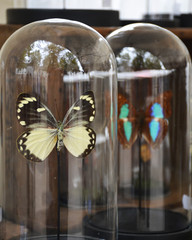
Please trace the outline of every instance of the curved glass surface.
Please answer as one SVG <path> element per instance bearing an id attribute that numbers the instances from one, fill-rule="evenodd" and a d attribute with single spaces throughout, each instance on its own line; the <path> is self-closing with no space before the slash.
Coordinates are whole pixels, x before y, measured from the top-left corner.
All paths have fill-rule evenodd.
<path id="1" fill-rule="evenodd" d="M 0 239 L 60 239 L 89 239 L 116 239 L 116 176 L 115 172 L 116 166 L 115 160 L 116 152 L 115 148 L 116 132 L 115 118 L 117 93 L 116 68 L 114 55 L 106 40 L 99 34 L 91 28 L 78 22 L 57 19 L 35 22 L 25 26 L 16 32 L 10 37 L 2 48 L 0 57 L 1 77 L 1 148 L 0 171 L 0 204 L 1 208 L 0 233 Z M 99 225 L 99 220 L 94 223 L 94 229 L 90 228 L 89 221 L 100 211 L 105 211 L 106 229 L 102 229 Z"/>
<path id="2" fill-rule="evenodd" d="M 117 63 L 118 73 L 118 157 L 119 168 L 118 189 L 119 227 L 119 237 L 131 234 L 148 234 L 148 239 L 153 239 L 154 234 L 171 233 L 185 230 L 189 228 L 191 221 L 191 207 L 187 203 L 191 197 L 191 183 L 190 142 L 190 121 L 189 117 L 190 109 L 190 68 L 191 62 L 188 50 L 181 41 L 173 34 L 169 31 L 154 25 L 141 23 L 128 25 L 111 33 L 107 38 L 115 54 Z"/>

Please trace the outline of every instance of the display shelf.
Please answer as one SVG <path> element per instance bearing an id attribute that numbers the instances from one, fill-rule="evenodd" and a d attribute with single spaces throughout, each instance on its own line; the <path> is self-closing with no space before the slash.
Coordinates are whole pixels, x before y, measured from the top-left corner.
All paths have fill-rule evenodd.
<path id="1" fill-rule="evenodd" d="M 1 48 L 3 44 L 10 35 L 21 27 L 22 27 L 22 25 L 18 25 L 4 24 L 0 24 L 0 48 Z M 169 30 L 179 37 L 182 40 L 192 40 L 192 28 L 168 28 L 168 30 Z M 118 28 L 116 27 L 94 27 L 95 29 L 96 30 L 105 37 L 109 34 L 116 29 Z"/>

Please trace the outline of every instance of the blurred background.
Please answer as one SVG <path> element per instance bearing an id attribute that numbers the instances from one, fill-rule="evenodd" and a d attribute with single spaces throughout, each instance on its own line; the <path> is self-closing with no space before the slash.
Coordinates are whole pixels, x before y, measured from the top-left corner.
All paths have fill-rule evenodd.
<path id="1" fill-rule="evenodd" d="M 86 0 L 0 0 L 0 24 L 6 24 L 6 10 L 10 8 L 37 8 L 60 9 L 102 9 L 115 10 L 119 11 L 120 20 L 134 20 L 138 21 L 143 19 L 144 16 L 149 15 L 155 18 L 167 18 L 172 19 L 176 16 L 183 14 L 190 14 L 192 11 L 192 0 L 157 0 L 159 1 L 153 0 L 98 0 L 94 1 Z"/>

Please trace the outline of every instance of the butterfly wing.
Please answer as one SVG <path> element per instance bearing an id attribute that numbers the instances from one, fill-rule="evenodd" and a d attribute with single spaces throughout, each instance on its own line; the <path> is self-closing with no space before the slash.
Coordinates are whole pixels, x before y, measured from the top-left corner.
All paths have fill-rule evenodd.
<path id="1" fill-rule="evenodd" d="M 75 125 L 79 125 L 84 124 L 82 125 L 87 125 L 93 121 L 95 117 L 96 112 L 95 107 L 95 102 L 94 95 L 92 91 L 87 91 L 80 96 L 80 99 L 73 104 L 66 114 L 64 119 L 63 122 L 64 127 L 67 127 Z"/>
<path id="2" fill-rule="evenodd" d="M 132 104 L 128 101 L 127 100 L 123 95 L 119 94 L 118 97 L 118 137 L 120 142 L 123 146 L 125 148 L 130 148 L 137 138 L 138 134 L 138 130 L 137 117 L 136 111 Z"/>
<path id="3" fill-rule="evenodd" d="M 168 118 L 172 115 L 171 104 L 172 95 L 171 91 L 166 91 L 158 96 L 146 109 L 144 123 L 142 127 L 142 132 L 143 136 L 148 143 L 154 148 L 158 146 L 162 141 L 166 135 L 168 130 L 169 121 Z"/>
<path id="4" fill-rule="evenodd" d="M 65 129 L 65 135 L 63 138 L 63 140 L 64 144 L 69 152 L 76 157 L 85 157 L 91 152 L 95 145 L 96 138 L 96 134 L 93 129 L 90 128 L 90 127 L 78 125 L 67 129 Z"/>
<path id="5" fill-rule="evenodd" d="M 26 131 L 20 135 L 17 139 L 17 147 L 19 152 L 28 160 L 30 160 L 36 162 L 40 162 L 46 159 L 47 157 L 51 152 L 56 144 L 57 140 L 57 132 L 55 129 L 41 128 L 37 128 L 30 130 Z"/>
<path id="6" fill-rule="evenodd" d="M 68 111 L 63 121 L 64 130 L 63 131 L 63 142 L 66 147 L 70 153 L 76 157 L 84 157 L 88 155 L 92 150 L 95 146 L 96 138 L 96 134 L 93 129 L 89 126 L 93 121 L 95 117 L 96 112 L 94 95 L 92 91 L 87 91 L 89 92 L 86 92 L 81 95 L 79 100 L 72 105 L 72 106 Z"/>
<path id="7" fill-rule="evenodd" d="M 27 93 L 22 93 L 18 96 L 16 104 L 16 110 L 17 118 L 20 124 L 24 127 L 30 128 L 45 127 L 57 127 L 57 122 L 55 118 L 49 109 L 35 97 L 34 97 Z"/>
<path id="8" fill-rule="evenodd" d="M 29 160 L 38 162 L 39 161 L 43 161 L 50 153 L 54 147 L 57 141 L 57 122 L 50 110 L 43 104 L 34 97 L 26 93 L 23 93 L 18 96 L 17 100 L 16 107 L 17 118 L 21 126 L 31 129 L 26 131 L 18 137 L 17 142 L 16 140 L 18 150 L 25 158 Z"/>

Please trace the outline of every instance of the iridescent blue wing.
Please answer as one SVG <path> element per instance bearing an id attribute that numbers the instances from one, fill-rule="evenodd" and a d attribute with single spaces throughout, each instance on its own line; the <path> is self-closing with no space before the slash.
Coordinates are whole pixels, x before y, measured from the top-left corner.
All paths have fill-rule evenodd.
<path id="1" fill-rule="evenodd" d="M 120 142 L 123 146 L 125 148 L 130 148 L 137 138 L 138 134 L 138 124 L 136 111 L 132 104 L 122 95 L 120 93 L 118 96 L 118 137 Z"/>
<path id="2" fill-rule="evenodd" d="M 168 129 L 169 121 L 169 116 L 170 118 L 172 112 L 171 109 L 171 103 L 172 95 L 171 91 L 166 91 L 158 96 L 147 108 L 145 114 L 144 123 L 142 127 L 142 134 L 146 141 L 154 148 L 158 146 L 163 140 L 167 133 Z"/>

